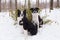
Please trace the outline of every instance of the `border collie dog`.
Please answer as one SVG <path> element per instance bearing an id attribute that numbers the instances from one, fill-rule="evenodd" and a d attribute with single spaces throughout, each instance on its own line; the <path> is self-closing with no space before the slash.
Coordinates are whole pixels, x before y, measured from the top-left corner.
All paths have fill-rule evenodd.
<path id="1" fill-rule="evenodd" d="M 38 26 L 35 22 L 34 24 L 33 22 L 28 20 L 26 16 L 26 10 L 24 10 L 23 12 L 23 16 L 24 15 L 22 20 L 23 22 L 23 26 L 24 30 L 27 30 L 28 34 L 32 36 L 37 34 L 38 30 L 38 29 L 37 25 Z M 20 20 L 20 22 L 21 22 L 21 21 Z M 20 23 L 19 22 L 19 24 L 20 24 Z"/>
<path id="2" fill-rule="evenodd" d="M 38 12 L 39 8 L 33 8 L 29 9 L 32 11 L 32 18 L 35 23 L 37 23 L 39 29 L 41 26 L 39 26 L 43 24 L 43 21 L 40 17 L 40 16 Z"/>

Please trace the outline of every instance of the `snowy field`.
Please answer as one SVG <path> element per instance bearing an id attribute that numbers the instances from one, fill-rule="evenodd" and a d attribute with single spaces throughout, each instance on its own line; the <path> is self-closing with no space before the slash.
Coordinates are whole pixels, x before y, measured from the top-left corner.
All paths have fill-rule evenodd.
<path id="1" fill-rule="evenodd" d="M 42 29 L 41 27 L 37 35 L 33 36 L 29 36 L 28 35 L 27 40 L 60 40 L 60 9 L 55 9 L 50 11 L 52 12 L 49 12 L 49 9 L 46 9 L 46 13 L 45 14 L 45 9 L 44 9 L 40 12 L 40 16 L 43 17 L 44 15 L 48 15 L 46 18 L 46 20 L 49 19 L 53 21 L 53 22 L 49 24 L 50 23 L 42 25 Z M 14 25 L 14 20 L 9 16 L 9 12 L 0 12 L 0 40 L 25 40 L 25 35 L 23 33 L 22 26 L 19 26 L 19 24 Z"/>

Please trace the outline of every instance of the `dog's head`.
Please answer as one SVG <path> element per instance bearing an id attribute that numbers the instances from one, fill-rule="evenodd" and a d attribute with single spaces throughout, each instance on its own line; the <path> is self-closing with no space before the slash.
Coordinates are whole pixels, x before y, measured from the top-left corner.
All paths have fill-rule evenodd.
<path id="1" fill-rule="evenodd" d="M 31 9 L 32 13 L 37 13 L 39 9 L 40 8 L 31 8 L 30 11 Z"/>
<path id="2" fill-rule="evenodd" d="M 18 9 L 17 8 L 18 17 L 20 17 L 21 11 Z"/>

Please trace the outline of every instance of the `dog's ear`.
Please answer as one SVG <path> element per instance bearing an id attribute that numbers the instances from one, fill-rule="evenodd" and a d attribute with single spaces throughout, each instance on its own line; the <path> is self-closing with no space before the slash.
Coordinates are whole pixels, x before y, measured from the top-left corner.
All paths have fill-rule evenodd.
<path id="1" fill-rule="evenodd" d="M 17 16 L 20 17 L 21 12 L 18 8 L 16 11 L 17 12 Z"/>
<path id="2" fill-rule="evenodd" d="M 23 12 L 24 15 L 26 15 L 26 8 Z"/>
<path id="3" fill-rule="evenodd" d="M 36 8 L 36 10 L 39 10 L 39 8 Z"/>
<path id="4" fill-rule="evenodd" d="M 22 12 L 25 13 L 26 13 L 26 9 Z"/>
<path id="5" fill-rule="evenodd" d="M 34 9 L 32 8 L 30 8 L 30 9 L 32 13 Z"/>
<path id="6" fill-rule="evenodd" d="M 33 9 L 34 8 L 30 8 L 31 12 Z"/>

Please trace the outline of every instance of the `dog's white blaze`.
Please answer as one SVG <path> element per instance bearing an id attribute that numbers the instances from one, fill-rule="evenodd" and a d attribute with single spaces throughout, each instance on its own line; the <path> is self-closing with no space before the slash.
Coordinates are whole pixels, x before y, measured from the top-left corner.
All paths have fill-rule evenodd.
<path id="1" fill-rule="evenodd" d="M 39 13 L 32 13 L 32 21 L 34 21 L 38 26 L 39 28 L 39 22 L 38 17 Z"/>

